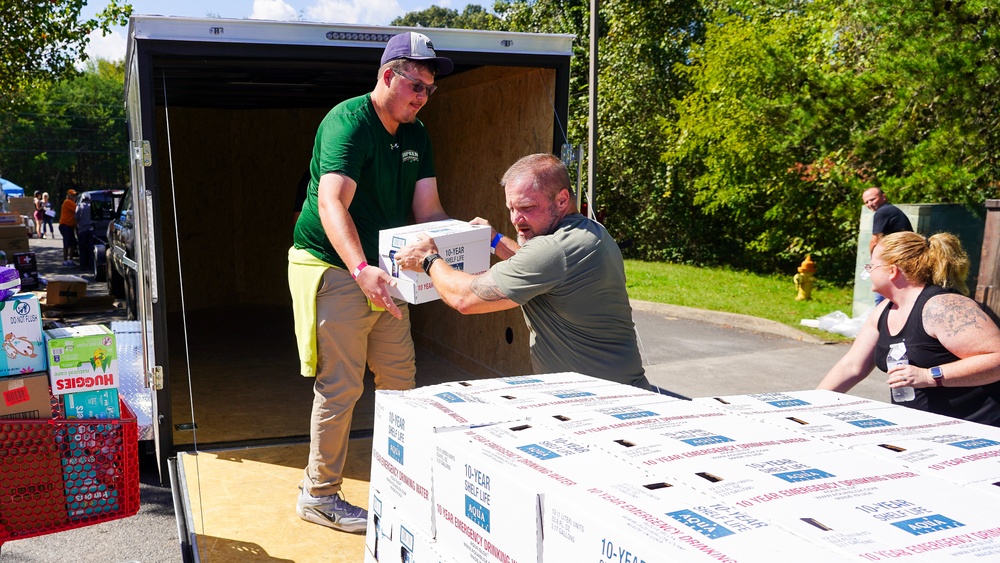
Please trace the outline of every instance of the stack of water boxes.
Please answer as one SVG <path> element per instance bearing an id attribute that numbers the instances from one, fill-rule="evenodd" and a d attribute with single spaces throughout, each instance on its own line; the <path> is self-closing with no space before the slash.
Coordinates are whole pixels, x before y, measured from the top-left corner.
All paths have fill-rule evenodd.
<path id="1" fill-rule="evenodd" d="M 118 459 L 123 447 L 119 427 L 103 422 L 120 418 L 115 337 L 106 327 L 95 325 L 44 330 L 38 297 L 31 293 L 18 293 L 12 285 L 0 303 L 0 329 L 3 335 L 3 353 L 0 358 L 0 468 L 0 537 L 16 537 L 30 530 L 54 526 L 116 511 L 119 507 L 116 481 L 122 470 Z M 18 279 L 14 268 L 0 268 L 0 286 L 5 278 Z M 49 426 L 44 420 L 53 418 L 68 421 Z"/>
<path id="2" fill-rule="evenodd" d="M 793 562 L 877 561 L 906 557 L 908 561 L 1000 560 L 1000 515 L 988 507 L 1000 502 L 1000 429 L 828 391 L 802 391 L 682 400 L 571 373 L 447 383 L 405 392 L 378 391 L 376 401 L 366 561 L 548 563 L 572 561 L 653 563 L 663 561 L 748 561 Z"/>

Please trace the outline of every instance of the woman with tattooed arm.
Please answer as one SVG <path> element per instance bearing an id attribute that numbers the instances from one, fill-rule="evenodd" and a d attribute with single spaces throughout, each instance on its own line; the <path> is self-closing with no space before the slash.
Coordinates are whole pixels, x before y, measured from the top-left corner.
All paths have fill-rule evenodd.
<path id="1" fill-rule="evenodd" d="M 1000 330 L 975 301 L 961 294 L 967 292 L 965 281 L 969 268 L 969 260 L 956 236 L 941 232 L 928 238 L 913 232 L 899 232 L 883 237 L 872 252 L 871 262 L 865 265 L 863 276 L 870 275 L 873 290 L 887 297 L 868 318 L 847 354 L 837 362 L 821 381 L 818 388 L 846 392 L 870 374 L 875 366 L 888 374 L 887 383 L 893 389 L 914 388 L 914 399 L 898 404 L 931 412 L 1000 427 Z M 901 355 L 907 361 L 895 362 Z"/>

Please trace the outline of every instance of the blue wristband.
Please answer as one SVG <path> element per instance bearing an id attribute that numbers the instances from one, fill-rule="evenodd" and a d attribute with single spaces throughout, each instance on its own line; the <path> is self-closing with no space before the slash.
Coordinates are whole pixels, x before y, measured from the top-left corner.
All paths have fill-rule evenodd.
<path id="1" fill-rule="evenodd" d="M 491 249 L 495 254 L 495 250 L 502 237 L 502 234 L 498 233 L 497 233 L 491 242 Z"/>

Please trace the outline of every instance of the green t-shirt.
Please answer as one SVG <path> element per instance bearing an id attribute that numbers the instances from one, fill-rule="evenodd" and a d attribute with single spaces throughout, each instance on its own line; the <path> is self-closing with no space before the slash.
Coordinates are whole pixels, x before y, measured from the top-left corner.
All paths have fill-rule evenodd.
<path id="1" fill-rule="evenodd" d="M 357 183 L 357 189 L 348 210 L 355 224 L 366 259 L 369 263 L 378 264 L 378 234 L 380 230 L 403 226 L 413 222 L 412 209 L 415 184 L 418 180 L 435 176 L 430 138 L 421 122 L 400 125 L 394 137 L 386 131 L 372 105 L 370 93 L 341 102 L 329 112 L 318 127 L 310 167 L 311 177 L 302 211 L 294 230 L 294 245 L 333 265 L 346 267 L 329 240 L 318 216 L 318 183 L 321 176 L 328 173 L 338 173 L 349 177 Z"/>
<path id="2" fill-rule="evenodd" d="M 498 287 L 512 300 L 521 305 L 530 333 L 530 350 L 533 367 L 538 373 L 572 371 L 625 384 L 646 383 L 626 286 L 623 258 L 617 244 L 603 226 L 579 214 L 572 214 L 563 219 L 552 234 L 531 238 L 513 256 L 492 266 L 491 274 Z"/>

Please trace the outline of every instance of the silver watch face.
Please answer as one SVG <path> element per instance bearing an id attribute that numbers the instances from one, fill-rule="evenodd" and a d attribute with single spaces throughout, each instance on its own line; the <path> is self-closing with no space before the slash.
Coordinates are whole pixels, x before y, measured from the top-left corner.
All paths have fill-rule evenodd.
<path id="1" fill-rule="evenodd" d="M 930 373 L 933 379 L 939 379 L 943 377 L 943 372 L 940 367 L 932 367 L 934 368 L 930 368 Z"/>

